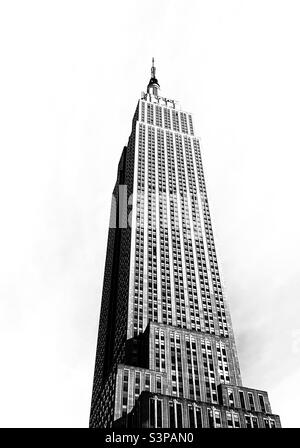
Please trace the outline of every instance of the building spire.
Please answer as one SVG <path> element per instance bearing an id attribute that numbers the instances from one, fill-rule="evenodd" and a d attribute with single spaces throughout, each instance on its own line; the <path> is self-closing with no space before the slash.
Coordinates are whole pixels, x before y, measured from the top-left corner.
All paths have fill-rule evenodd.
<path id="1" fill-rule="evenodd" d="M 154 64 L 154 57 L 152 57 L 151 77 L 151 78 L 147 87 L 147 93 L 153 94 L 154 95 L 158 95 L 158 91 L 160 88 L 160 86 L 157 79 L 156 78 L 156 68 Z"/>
<path id="2" fill-rule="evenodd" d="M 152 61 L 151 74 L 151 78 L 155 78 L 156 69 L 154 63 L 154 57 L 152 57 Z"/>

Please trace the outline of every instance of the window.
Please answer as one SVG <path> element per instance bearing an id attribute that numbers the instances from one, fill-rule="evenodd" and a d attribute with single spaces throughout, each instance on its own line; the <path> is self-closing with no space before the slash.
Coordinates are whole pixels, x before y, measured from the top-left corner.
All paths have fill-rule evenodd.
<path id="1" fill-rule="evenodd" d="M 232 389 L 228 389 L 228 402 L 230 407 L 234 407 L 234 398 Z"/>
<path id="2" fill-rule="evenodd" d="M 197 428 L 202 428 L 202 423 L 201 410 L 200 408 L 196 408 L 196 414 Z"/>
<path id="3" fill-rule="evenodd" d="M 218 427 L 216 428 L 221 427 L 221 422 L 220 411 L 217 411 L 216 409 L 215 414 L 215 426 Z"/>
<path id="4" fill-rule="evenodd" d="M 147 374 L 145 376 L 145 390 L 150 390 L 150 376 L 151 375 Z"/>
<path id="5" fill-rule="evenodd" d="M 256 416 L 250 415 L 245 415 L 246 424 L 246 428 L 257 428 L 259 427 L 258 422 L 258 418 Z"/>
<path id="6" fill-rule="evenodd" d="M 154 428 L 155 426 L 155 400 L 152 398 L 150 398 L 149 406 L 150 422 L 150 427 Z"/>
<path id="7" fill-rule="evenodd" d="M 182 420 L 182 405 L 179 403 L 178 402 L 176 406 L 177 414 L 177 428 L 182 428 L 183 425 Z"/>
<path id="8" fill-rule="evenodd" d="M 128 384 L 129 372 L 128 370 L 124 370 L 123 385 L 123 391 L 122 410 L 122 414 L 125 415 L 127 411 L 128 395 Z"/>
<path id="9" fill-rule="evenodd" d="M 240 422 L 239 415 L 236 413 L 233 414 L 234 422 L 234 426 L 235 428 L 239 428 L 240 426 Z"/>
<path id="10" fill-rule="evenodd" d="M 226 412 L 226 414 L 227 424 L 228 428 L 233 428 L 233 421 L 231 412 Z"/>
<path id="11" fill-rule="evenodd" d="M 211 409 L 208 409 L 208 414 L 209 426 L 210 428 L 214 428 L 214 425 L 213 412 Z"/>
<path id="12" fill-rule="evenodd" d="M 245 415 L 246 427 L 247 428 L 252 428 L 251 420 L 250 416 Z"/>
<path id="13" fill-rule="evenodd" d="M 252 416 L 252 420 L 253 428 L 258 428 L 258 418 L 254 416 Z"/>
<path id="14" fill-rule="evenodd" d="M 161 377 L 157 377 L 157 382 L 156 389 L 157 393 L 161 393 Z"/>
<path id="15" fill-rule="evenodd" d="M 174 428 L 176 427 L 175 424 L 175 419 L 174 404 L 171 400 L 169 403 L 169 416 L 170 420 L 169 425 L 170 423 L 170 428 Z"/>
<path id="16" fill-rule="evenodd" d="M 161 428 L 162 426 L 162 400 L 157 400 L 157 428 Z"/>
<path id="17" fill-rule="evenodd" d="M 255 409 L 253 395 L 252 393 L 248 393 L 248 397 L 251 411 L 255 411 Z"/>
<path id="18" fill-rule="evenodd" d="M 265 405 L 264 398 L 263 396 L 259 394 L 259 396 L 258 394 L 261 410 L 264 414 L 266 411 Z"/>
<path id="19" fill-rule="evenodd" d="M 188 408 L 189 412 L 189 416 L 190 428 L 195 428 L 195 423 L 194 410 L 193 406 L 189 405 Z"/>
<path id="20" fill-rule="evenodd" d="M 135 389 L 135 398 L 137 398 L 139 396 L 140 392 L 140 372 L 136 372 Z"/>
<path id="21" fill-rule="evenodd" d="M 241 408 L 245 409 L 245 404 L 244 395 L 243 391 L 239 391 L 239 395 L 240 399 Z"/>

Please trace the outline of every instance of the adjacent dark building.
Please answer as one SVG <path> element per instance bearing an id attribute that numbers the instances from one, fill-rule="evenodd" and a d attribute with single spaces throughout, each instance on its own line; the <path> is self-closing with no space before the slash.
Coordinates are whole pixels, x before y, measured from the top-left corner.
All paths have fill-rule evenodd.
<path id="1" fill-rule="evenodd" d="M 267 392 L 243 387 L 230 316 L 220 276 L 210 216 L 202 163 L 199 138 L 195 137 L 192 115 L 181 109 L 175 101 L 161 96 L 153 62 L 147 93 L 142 93 L 133 118 L 132 129 L 127 146 L 123 150 L 118 169 L 117 180 L 114 191 L 108 240 L 90 420 L 90 427 L 212 428 L 223 427 L 269 428 L 281 426 L 279 416 L 272 414 Z"/>

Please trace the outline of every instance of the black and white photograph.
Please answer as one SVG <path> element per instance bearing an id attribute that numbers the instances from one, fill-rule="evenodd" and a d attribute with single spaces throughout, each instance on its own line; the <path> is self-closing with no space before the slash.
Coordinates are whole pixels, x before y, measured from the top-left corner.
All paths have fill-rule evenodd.
<path id="1" fill-rule="evenodd" d="M 300 373 L 300 203 L 300 3 L 295 0 L 151 0 L 101 1 L 91 0 L 3 0 L 0 5 L 0 115 L 1 251 L 0 264 L 0 428 L 77 428 L 97 430 L 104 446 L 178 445 L 199 446 L 203 434 L 215 434 L 215 429 L 249 429 L 249 435 L 271 429 L 281 434 L 284 428 L 300 428 Z"/>

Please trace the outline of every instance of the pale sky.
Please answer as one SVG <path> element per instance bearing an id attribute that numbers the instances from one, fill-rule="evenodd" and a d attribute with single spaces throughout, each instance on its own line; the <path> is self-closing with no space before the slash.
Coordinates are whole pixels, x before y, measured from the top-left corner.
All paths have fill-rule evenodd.
<path id="1" fill-rule="evenodd" d="M 0 427 L 87 427 L 89 415 L 111 195 L 121 151 L 128 139 L 133 114 L 141 92 L 148 83 L 152 56 L 156 58 L 157 76 L 165 96 L 178 100 L 183 109 L 193 113 L 196 134 L 201 137 L 204 167 L 218 255 L 221 262 L 236 338 L 244 386 L 268 390 L 273 412 L 279 414 L 285 427 L 299 427 L 300 329 L 299 193 L 300 132 L 300 64 L 299 53 L 300 31 L 300 5 L 298 0 L 201 1 L 131 0 L 106 2 L 83 0 L 21 1 L 3 0 L 0 7 L 0 192 L 1 196 L 0 271 Z"/>

